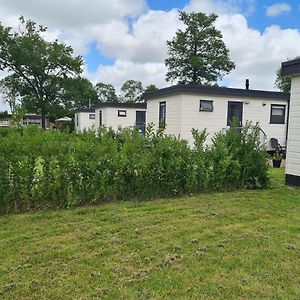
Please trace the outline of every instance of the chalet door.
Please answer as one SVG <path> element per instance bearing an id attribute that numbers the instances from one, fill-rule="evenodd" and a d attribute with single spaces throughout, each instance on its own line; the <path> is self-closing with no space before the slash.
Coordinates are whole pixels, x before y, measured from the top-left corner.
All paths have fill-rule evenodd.
<path id="1" fill-rule="evenodd" d="M 136 125 L 140 131 L 144 134 L 145 133 L 146 117 L 146 112 L 144 111 L 136 111 Z"/>
<path id="2" fill-rule="evenodd" d="M 232 122 L 237 122 L 239 127 L 242 127 L 243 119 L 243 102 L 235 102 L 229 101 L 228 104 L 227 124 L 228 126 L 232 126 Z"/>

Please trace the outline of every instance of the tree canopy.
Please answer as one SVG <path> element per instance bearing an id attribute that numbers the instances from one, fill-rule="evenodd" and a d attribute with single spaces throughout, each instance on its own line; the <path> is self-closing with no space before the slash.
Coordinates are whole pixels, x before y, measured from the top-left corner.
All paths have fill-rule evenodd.
<path id="1" fill-rule="evenodd" d="M 132 80 L 128 80 L 122 85 L 121 89 L 122 95 L 121 93 L 121 98 L 122 102 L 142 102 L 142 100 L 141 98 L 144 91 L 142 84 L 140 81 Z"/>
<path id="2" fill-rule="evenodd" d="M 92 83 L 87 79 L 87 78 L 80 77 L 66 79 L 63 86 L 62 98 L 63 102 L 63 106 L 71 110 L 81 108 L 86 108 L 97 105 L 101 102 L 98 97 L 96 90 Z"/>
<path id="3" fill-rule="evenodd" d="M 282 69 L 281 67 L 277 69 L 276 73 L 276 77 L 275 81 L 274 86 L 278 88 L 280 91 L 289 93 L 291 88 L 291 78 L 289 77 L 284 77 L 282 74 Z"/>
<path id="4" fill-rule="evenodd" d="M 118 102 L 118 97 L 117 97 L 115 89 L 112 84 L 107 84 L 100 82 L 95 85 L 95 89 L 100 102 Z"/>
<path id="5" fill-rule="evenodd" d="M 8 89 L 13 89 L 21 99 L 22 104 L 27 103 L 34 111 L 42 115 L 43 122 L 43 128 L 45 128 L 45 117 L 50 110 L 52 105 L 56 106 L 61 104 L 63 100 L 62 93 L 66 79 L 78 76 L 82 71 L 83 60 L 80 56 L 73 57 L 73 48 L 57 41 L 49 42 L 42 37 L 43 33 L 47 30 L 46 27 L 40 26 L 30 20 L 26 20 L 20 16 L 20 24 L 18 32 L 13 31 L 12 27 L 4 27 L 0 22 L 0 71 L 7 71 L 9 75 L 4 79 Z"/>
<path id="6" fill-rule="evenodd" d="M 146 87 L 144 91 L 146 93 L 154 92 L 158 90 L 158 87 L 156 85 L 152 84 L 151 84 L 147 86 Z"/>
<path id="7" fill-rule="evenodd" d="M 176 81 L 185 84 L 194 84 L 217 85 L 217 80 L 221 78 L 235 68 L 235 64 L 230 60 L 229 51 L 223 41 L 221 32 L 215 28 L 214 24 L 218 16 L 214 14 L 208 15 L 198 12 L 187 13 L 180 11 L 180 20 L 185 24 L 185 29 L 177 31 L 175 36 L 172 40 L 167 41 L 168 49 L 168 58 L 164 61 L 168 69 L 166 76 L 167 81 Z"/>

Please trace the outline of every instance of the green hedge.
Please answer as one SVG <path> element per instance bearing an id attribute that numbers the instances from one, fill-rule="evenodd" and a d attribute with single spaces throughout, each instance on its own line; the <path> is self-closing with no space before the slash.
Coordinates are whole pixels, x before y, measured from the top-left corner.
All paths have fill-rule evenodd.
<path id="1" fill-rule="evenodd" d="M 137 200 L 210 191 L 230 190 L 238 188 L 265 187 L 268 183 L 266 152 L 259 144 L 257 139 L 259 128 L 248 123 L 240 132 L 234 129 L 214 135 L 212 146 L 205 146 L 206 132 L 193 131 L 195 147 L 190 148 L 186 141 L 165 134 L 161 131 L 155 132 L 149 126 L 145 137 L 134 131 L 125 130 L 115 132 L 110 129 L 100 129 L 96 132 L 72 133 L 57 131 L 43 131 L 35 127 L 0 129 L 0 213 L 19 212 L 49 208 L 60 208 L 99 203 L 106 201 L 132 199 Z"/>

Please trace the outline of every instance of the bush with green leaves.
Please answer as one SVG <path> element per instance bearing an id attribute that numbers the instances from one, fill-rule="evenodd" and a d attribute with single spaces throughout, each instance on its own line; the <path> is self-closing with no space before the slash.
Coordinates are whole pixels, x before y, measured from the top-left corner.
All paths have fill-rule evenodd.
<path id="1" fill-rule="evenodd" d="M 240 131 L 231 129 L 223 133 L 218 133 L 214 136 L 210 145 L 206 144 L 207 135 L 206 131 L 193 130 L 194 147 L 190 147 L 187 141 L 165 134 L 162 128 L 156 132 L 149 126 L 144 137 L 136 130 L 131 131 L 126 129 L 117 131 L 101 128 L 96 131 L 88 131 L 81 133 L 71 133 L 67 131 L 43 131 L 36 127 L 12 128 L 0 130 L 0 213 L 21 212 L 51 208 L 70 208 L 83 205 L 92 205 L 107 201 L 124 200 L 139 200 L 211 191 L 220 191 L 242 188 L 260 188 L 268 185 L 266 149 L 258 143 L 259 126 L 248 124 Z"/>

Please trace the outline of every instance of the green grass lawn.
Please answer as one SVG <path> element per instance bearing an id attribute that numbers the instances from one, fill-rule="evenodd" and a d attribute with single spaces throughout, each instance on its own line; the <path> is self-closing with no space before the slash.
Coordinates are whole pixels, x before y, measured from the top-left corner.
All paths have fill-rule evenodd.
<path id="1" fill-rule="evenodd" d="M 272 170 L 272 188 L 267 190 L 247 191 L 208 194 L 172 199 L 161 199 L 143 203 L 123 202 L 102 205 L 98 207 L 76 209 L 71 211 L 47 211 L 36 213 L 0 217 L 0 299 L 81 299 L 102 298 L 106 299 L 183 298 L 205 299 L 212 298 L 228 299 L 253 298 L 300 299 L 300 189 L 283 186 L 283 170 Z"/>

